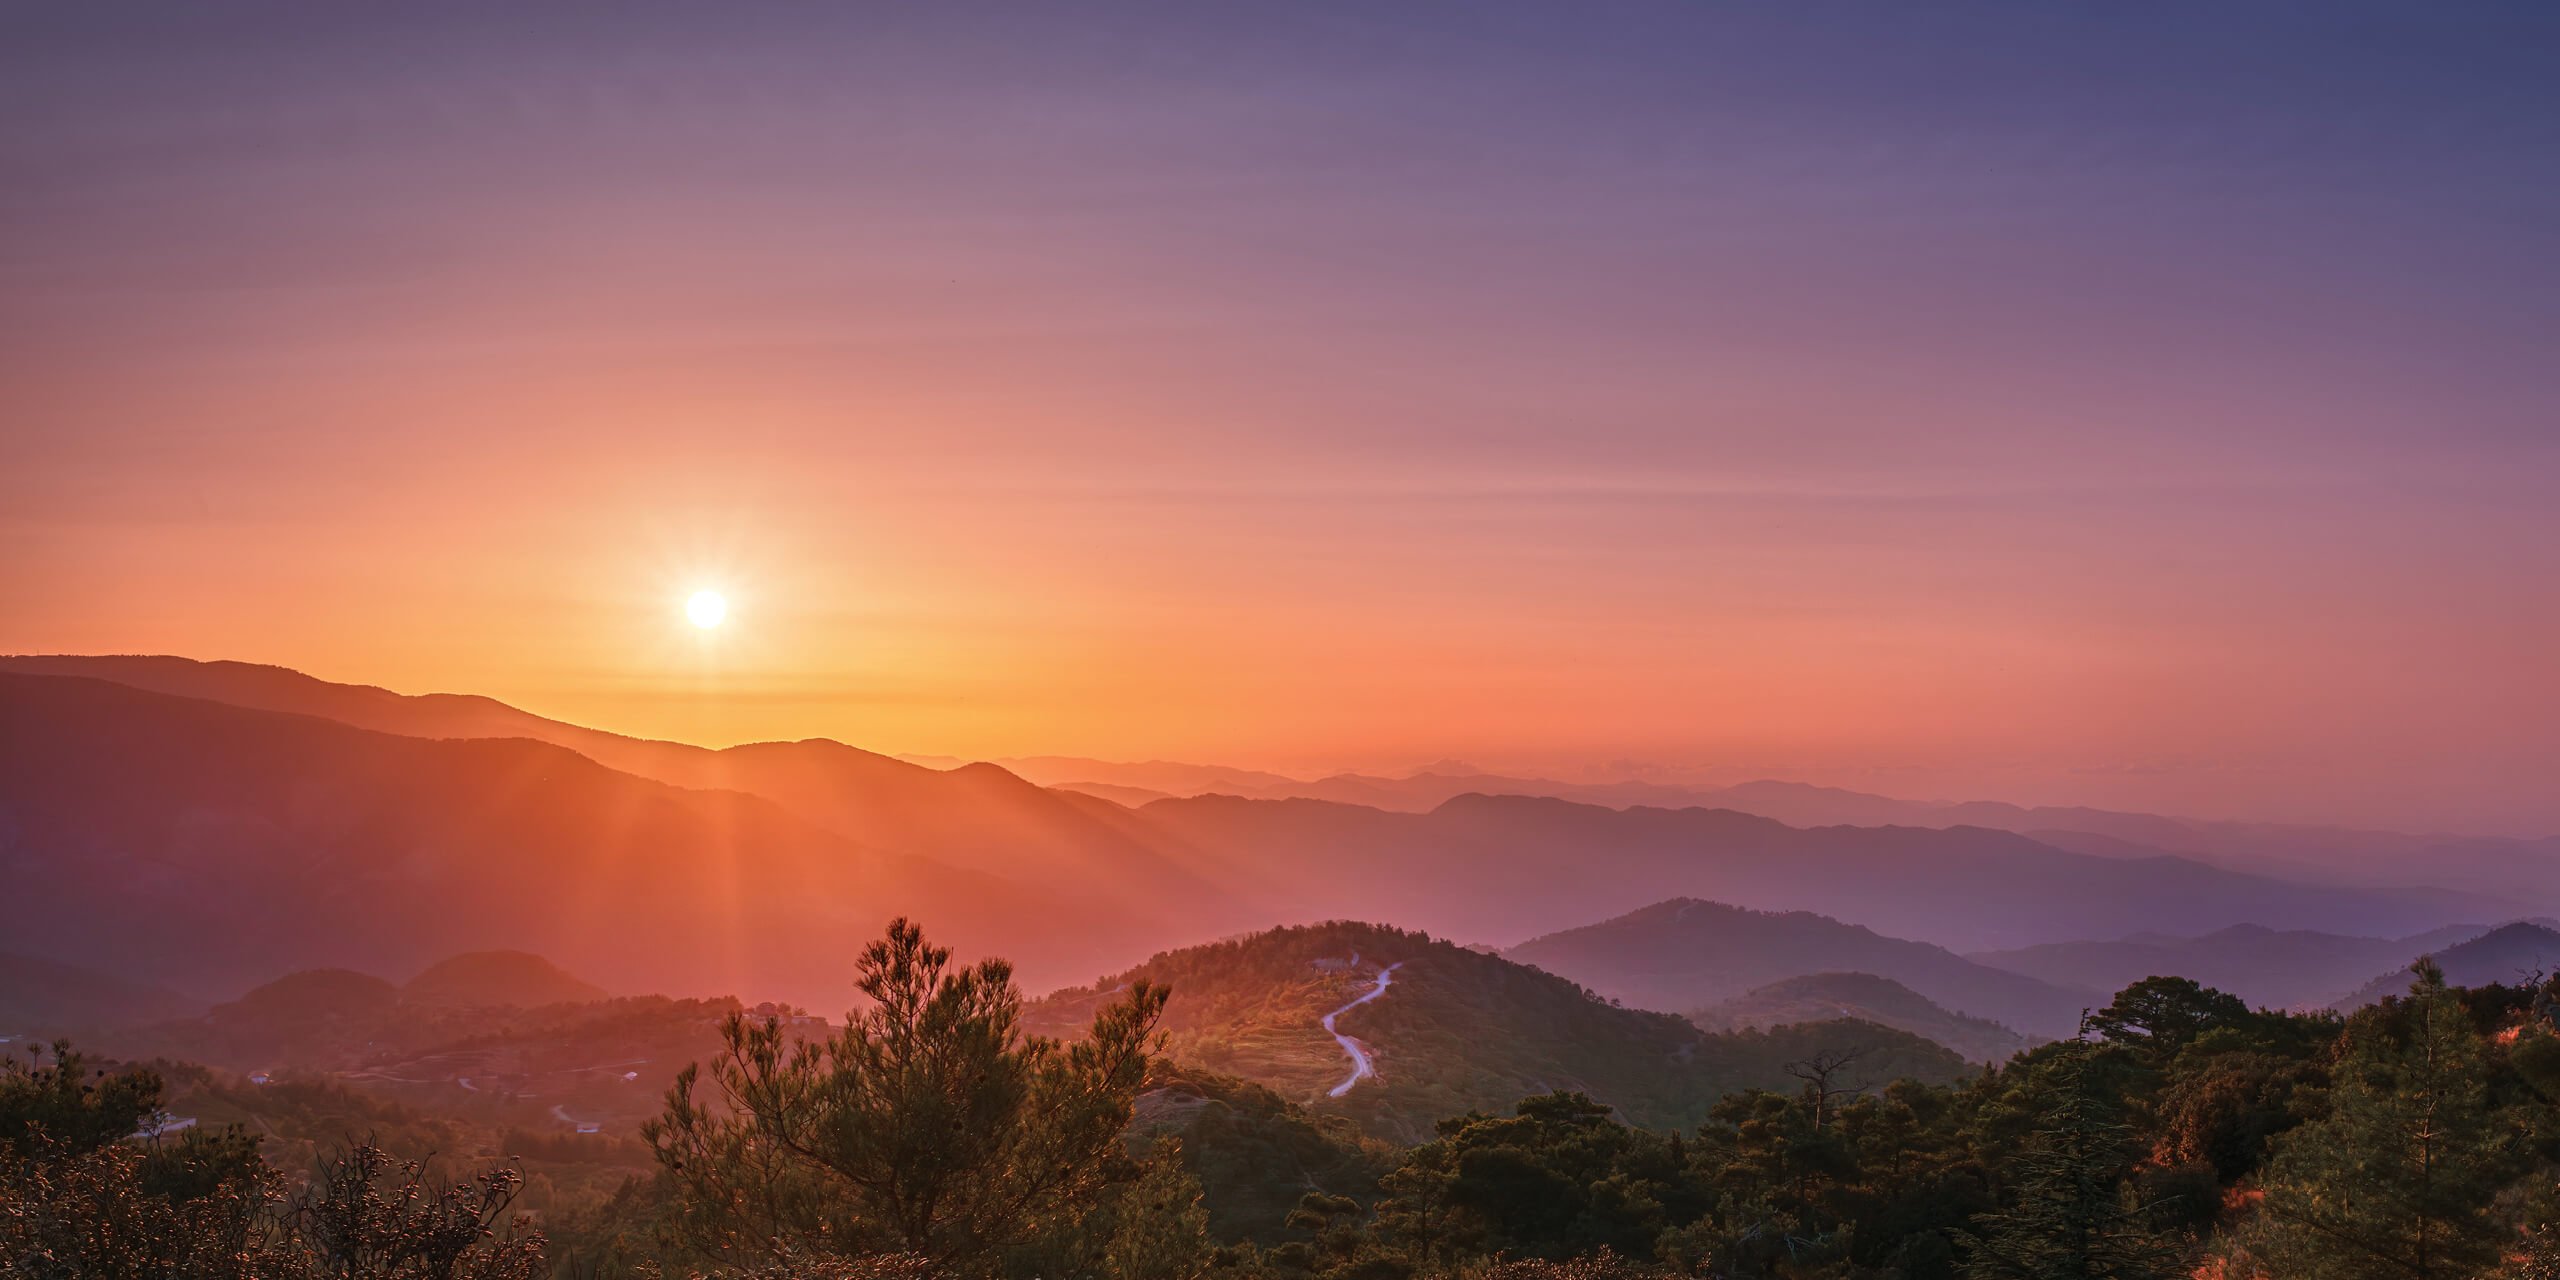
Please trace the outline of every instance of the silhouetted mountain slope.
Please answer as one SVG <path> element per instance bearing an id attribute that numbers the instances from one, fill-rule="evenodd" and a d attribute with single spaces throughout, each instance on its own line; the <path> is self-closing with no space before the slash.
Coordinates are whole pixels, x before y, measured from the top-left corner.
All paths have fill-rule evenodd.
<path id="1" fill-rule="evenodd" d="M 1034 781 L 1137 801 L 1146 791 L 1177 797 L 1221 795 L 1263 799 L 1319 799 L 1418 814 L 1465 794 L 1556 798 L 1610 807 L 1715 808 L 1762 816 L 1796 827 L 1899 825 L 1942 829 L 1971 826 L 2023 834 L 2058 847 L 2109 857 L 2184 856 L 2229 868 L 2302 881 L 2387 887 L 2418 882 L 2486 893 L 2525 893 L 2539 902 L 2560 906 L 2560 836 L 2529 839 L 2442 836 L 2297 824 L 2219 821 L 2071 806 L 2026 806 L 1994 801 L 1947 802 L 1916 801 L 1800 782 L 1761 780 L 1729 785 L 1674 785 L 1637 781 L 1582 783 L 1464 771 L 1444 765 L 1394 777 L 1348 773 L 1310 780 L 1220 767 L 1158 762 L 1126 764 L 1070 757 L 1028 757 L 1004 762 Z"/>
<path id="2" fill-rule="evenodd" d="M 867 850 L 752 795 L 676 788 L 615 771 L 561 747 L 518 739 L 434 740 L 374 733 L 330 721 L 163 695 L 96 680 L 0 674 L 0 833 L 10 892 L 0 896 L 0 926 L 30 949 L 114 948 L 132 973 L 232 985 L 314 963 L 403 972 L 466 949 L 531 948 L 626 989 L 766 992 L 840 1000 L 848 940 L 873 937 L 891 915 L 916 914 L 969 953 L 1002 952 L 1034 976 L 1093 972 L 1116 931 L 1148 935 L 1100 889 L 1079 895 Z"/>
<path id="3" fill-rule="evenodd" d="M 1102 783 L 1076 782 L 1050 784 L 1055 789 L 1102 799 L 1127 808 L 1134 809 L 1157 800 L 1174 798 L 1168 793 Z"/>
<path id="4" fill-rule="evenodd" d="M 1028 756 L 1002 758 L 994 762 L 1042 786 L 1062 786 L 1075 781 L 1125 787 L 1178 797 L 1211 794 L 1256 796 L 1284 794 L 1287 788 L 1303 785 L 1299 780 L 1281 774 L 1222 766 L 1159 761 L 1115 762 L 1069 756 Z M 900 757 L 929 767 L 948 768 L 964 762 L 948 757 L 907 755 Z"/>
<path id="5" fill-rule="evenodd" d="M 1668 898 L 1694 896 L 1773 910 L 1809 910 L 1954 948 L 2010 947 L 2155 930 L 2210 928 L 2255 921 L 2285 927 L 2400 935 L 2507 909 L 2482 898 L 2433 890 L 2342 889 L 2241 874 L 2181 858 L 2117 859 L 2067 853 L 2011 833 L 1969 828 L 1790 828 L 1771 820 L 1723 810 L 1611 809 L 1543 798 L 1464 796 L 1422 815 L 1303 800 L 1257 801 L 1218 796 L 1159 801 L 1138 812 L 1191 846 L 1300 873 L 1300 881 L 1275 899 L 1303 918 L 1363 914 L 1470 940 L 1531 937 Z"/>
<path id="6" fill-rule="evenodd" d="M 2259 1008 L 2322 1007 L 2381 971 L 2403 965 L 2423 954 L 2479 936 L 2486 926 L 2456 925 L 2409 937 L 2387 939 L 2240 925 L 2196 937 L 2145 934 L 2107 942 L 2071 942 L 1975 953 L 1968 958 L 2001 969 L 2100 991 L 2115 991 L 2149 976 L 2180 976 L 2235 994 Z"/>
<path id="7" fill-rule="evenodd" d="M 85 967 L 11 953 L 0 953 L 0 1035 L 18 1036 L 127 1026 L 185 1016 L 201 1009 L 203 1003 L 167 987 L 132 981 Z"/>
<path id="8" fill-rule="evenodd" d="M 1744 995 L 1771 982 L 1817 973 L 1849 972 L 1887 976 L 1948 1010 L 1990 1020 L 2040 1038 L 2056 1038 L 2076 1031 L 2082 1009 L 2105 1003 L 2099 992 L 2067 988 L 1975 963 L 1937 946 L 1880 935 L 1869 929 L 1806 912 L 1771 913 L 1679 898 L 1603 922 L 1534 939 L 1504 953 L 1507 958 L 1542 968 L 1638 1006 L 1659 1009 L 1695 1009 Z"/>
<path id="9" fill-rule="evenodd" d="M 154 658 L 0 660 L 26 669 L 106 671 L 122 681 L 200 692 L 241 705 L 278 706 L 423 740 L 445 740 L 439 760 L 478 759 L 477 785 L 504 782 L 509 770 L 544 759 L 533 743 L 564 745 L 613 771 L 691 788 L 690 798 L 649 801 L 692 812 L 693 831 L 714 819 L 775 827 L 779 843 L 742 846 L 738 856 L 806 869 L 838 897 L 836 858 L 814 852 L 830 832 L 873 854 L 845 864 L 889 869 L 917 850 L 943 885 L 952 871 L 994 867 L 1024 894 L 1050 892 L 1060 907 L 1020 955 L 1033 970 L 1055 955 L 1099 953 L 1043 947 L 1071 930 L 1093 940 L 1117 928 L 1123 948 L 1157 946 L 1287 919 L 1379 917 L 1479 941 L 1533 936 L 1672 896 L 1705 896 L 1764 908 L 1813 910 L 1958 948 L 2002 947 L 2244 923 L 2385 936 L 2513 912 L 2513 902 L 2426 890 L 2339 889 L 2235 873 L 2181 858 L 2094 857 L 1983 828 L 1797 828 L 1725 809 L 1610 808 L 1549 799 L 1462 795 L 1421 814 L 1319 802 L 1196 797 L 1129 809 L 1092 796 L 1041 788 L 990 764 L 935 771 L 828 741 L 758 744 L 719 751 L 630 739 L 545 720 L 482 698 L 413 697 L 313 680 L 275 668 Z M 429 808 L 428 831 L 454 826 L 491 802 L 426 778 L 406 785 L 404 803 Z M 593 820 L 559 838 L 572 846 L 635 836 Z M 763 894 L 753 909 L 771 918 L 832 912 Z M 765 930 L 736 944 L 752 950 L 777 945 Z M 292 956 L 248 957 L 264 973 Z M 199 737 L 207 758 L 221 753 L 217 734 Z M 952 925 L 984 924 L 972 903 Z"/>
<path id="10" fill-rule="evenodd" d="M 1483 773 L 1455 761 L 1395 777 L 1346 772 L 1308 780 L 1265 772 L 1163 762 L 1126 764 L 1075 757 L 1009 757 L 999 762 L 1020 775 L 1045 785 L 1108 795 L 1116 791 L 1144 795 L 1151 799 L 1219 795 L 1265 799 L 1314 799 L 1416 813 L 1428 811 L 1459 796 L 1472 794 L 1539 796 L 1614 807 L 1723 807 L 1756 813 L 1750 804 L 1724 798 L 1756 796 L 1756 788 L 1795 789 L 1801 784 L 1747 784 L 1739 788 L 1687 787 L 1632 781 L 1590 784 Z M 1910 807 L 1903 802 L 1863 796 L 1899 814 Z M 940 758 L 905 757 L 927 763 Z"/>
<path id="11" fill-rule="evenodd" d="M 143 689 L 258 709 L 316 716 L 383 733 L 434 739 L 523 738 L 565 747 L 615 770 L 691 789 L 739 791 L 780 803 L 814 824 L 878 850 L 923 856 L 957 868 L 991 871 L 1017 881 L 1070 885 L 1110 882 L 1130 911 L 1154 911 L 1161 921 L 1207 919 L 1226 929 L 1252 923 L 1233 891 L 1259 883 L 1252 871 L 1221 866 L 1161 837 L 1121 807 L 1033 785 L 994 765 L 976 764 L 938 771 L 829 740 L 749 744 L 721 750 L 628 737 L 550 720 L 485 697 L 447 694 L 402 695 L 374 687 L 331 683 L 279 667 L 157 656 L 0 657 L 0 670 L 104 679 Z"/>
<path id="12" fill-rule="evenodd" d="M 1139 978 L 1172 987 L 1165 1025 L 1172 1057 L 1257 1082 L 1319 1113 L 1347 1114 L 1376 1134 L 1409 1140 L 1423 1136 L 1439 1118 L 1473 1109 L 1500 1109 L 1524 1095 L 1578 1088 L 1608 1102 L 1638 1124 L 1688 1126 L 1699 1122 L 1717 1097 L 1745 1086 L 1792 1087 L 1782 1067 L 1821 1048 L 1865 1048 L 1875 1084 L 1903 1073 L 1948 1080 L 1966 1073 L 1960 1058 L 1919 1037 L 1865 1023 L 1830 1023 L 1766 1033 L 1710 1035 L 1678 1017 L 1612 1006 L 1562 978 L 1419 934 L 1366 924 L 1336 923 L 1270 931 L 1245 938 L 1167 953 L 1092 987 L 1058 992 L 1032 1005 L 1027 1021 L 1050 1034 L 1075 1034 L 1096 1007 Z M 1332 1096 L 1353 1074 L 1352 1060 L 1320 1021 L 1337 1010 L 1336 1029 L 1364 1044 L 1376 1072 Z M 1375 986 L 1386 966 L 1396 966 L 1383 996 L 1345 1008 Z"/>
<path id="13" fill-rule="evenodd" d="M 2499 927 L 2479 937 L 2429 953 L 2444 972 L 2448 985 L 2467 987 L 2498 984 L 2519 985 L 2535 975 L 2547 976 L 2560 968 L 2560 932 L 2538 923 L 2518 922 Z M 2347 1012 L 2408 991 L 2411 978 L 2405 967 L 2378 975 L 2335 1003 L 2333 1007 Z"/>
<path id="14" fill-rule="evenodd" d="M 1999 1063 L 2032 1045 L 2030 1039 L 1999 1023 L 1951 1012 L 1900 983 L 1873 974 L 1828 972 L 1781 980 L 1692 1012 L 1689 1019 L 1709 1031 L 1747 1030 L 1842 1018 L 1863 1020 L 1928 1038 L 1973 1062 Z"/>
<path id="15" fill-rule="evenodd" d="M 403 1002 L 429 1005 L 536 1008 L 550 1004 L 595 1002 L 609 997 L 604 989 L 577 978 L 542 957 L 521 951 L 484 951 L 459 954 L 429 966 L 400 989 Z"/>

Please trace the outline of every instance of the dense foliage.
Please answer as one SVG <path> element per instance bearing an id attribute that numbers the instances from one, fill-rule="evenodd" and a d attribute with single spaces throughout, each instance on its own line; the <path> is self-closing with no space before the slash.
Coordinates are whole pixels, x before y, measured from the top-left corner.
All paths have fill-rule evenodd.
<path id="1" fill-rule="evenodd" d="M 516 1231 L 509 1212 L 522 1178 L 503 1164 L 451 1184 L 434 1178 L 422 1162 L 403 1161 L 371 1143 L 357 1143 L 325 1158 L 294 1191 L 259 1156 L 259 1142 L 243 1129 L 186 1129 L 169 1141 L 158 1136 L 162 1082 L 151 1071 L 98 1072 L 67 1045 L 56 1045 L 51 1065 L 8 1062 L 0 1070 L 0 1273 L 38 1280 L 106 1278 L 200 1280 L 530 1280 L 545 1273 L 545 1241 L 538 1232 Z"/>
<path id="2" fill-rule="evenodd" d="M 2350 1016 L 2268 1013 L 2185 979 L 2148 978 L 2090 1015 L 2085 1033 L 1954 1081 L 1892 1080 L 1817 1039 L 1787 1042 L 1789 1086 L 1729 1091 L 1693 1124 L 1639 1125 L 1589 1091 L 1562 1088 L 1448 1117 L 1403 1149 L 1256 1085 L 1165 1057 L 1162 990 L 1133 980 L 1073 1043 L 1031 1034 L 1004 965 L 960 967 L 903 923 L 859 958 L 867 1009 L 830 1040 L 797 1044 L 772 1023 L 734 1016 L 709 1067 L 685 1073 L 647 1135 L 656 1170 L 581 1208 L 546 1215 L 547 1242 L 515 1219 L 520 1175 L 506 1162 L 450 1185 L 370 1144 L 330 1151 L 304 1176 L 279 1173 L 273 1145 L 238 1129 L 142 1140 L 165 1090 L 154 1071 L 97 1072 L 72 1052 L 0 1076 L 0 1271 L 35 1276 L 513 1277 L 559 1275 L 1317 1280 L 1614 1280 L 1679 1274 L 1745 1280 L 2364 1280 L 2552 1280 L 2559 1275 L 2560 985 L 2453 987 L 2421 964 L 2406 994 Z M 538 1155 L 560 1140 L 522 1133 L 507 1141 Z"/>
<path id="3" fill-rule="evenodd" d="M 725 1051 L 713 1064 L 717 1103 L 698 1098 L 699 1073 L 688 1067 L 670 1092 L 666 1114 L 644 1130 L 683 1206 L 675 1219 L 689 1243 L 709 1253 L 772 1256 L 903 1253 L 953 1267 L 981 1268 L 1007 1249 L 1039 1245 L 1102 1204 L 1109 1163 L 1128 1127 L 1164 996 L 1141 983 L 1099 1014 L 1089 1037 L 1071 1046 L 1019 1033 L 1020 997 L 1002 960 L 952 970 L 949 950 L 926 945 L 920 929 L 901 919 L 858 962 L 858 985 L 872 1006 L 831 1042 L 794 1044 L 775 1020 L 728 1019 Z"/>

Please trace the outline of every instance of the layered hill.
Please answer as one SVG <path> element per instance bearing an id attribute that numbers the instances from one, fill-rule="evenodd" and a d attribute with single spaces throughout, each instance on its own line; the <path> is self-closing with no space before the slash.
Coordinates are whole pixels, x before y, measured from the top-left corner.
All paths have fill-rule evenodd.
<path id="1" fill-rule="evenodd" d="M 1504 953 L 1507 958 L 1547 970 L 1634 1005 L 1657 1009 L 1697 1009 L 1741 996 L 1775 981 L 1819 973 L 1883 974 L 1947 1010 L 1998 1023 L 2038 1038 L 2058 1038 L 2076 1031 L 2082 1010 L 2106 1003 L 2104 993 L 2057 985 L 1973 962 L 1940 947 L 1892 937 L 1810 912 L 1765 912 L 1687 898 L 1666 901 L 1610 920 L 1534 939 Z"/>
<path id="2" fill-rule="evenodd" d="M 1935 1041 L 1971 1062 L 1999 1063 L 2032 1046 L 2032 1040 L 1996 1022 L 1951 1012 L 1898 982 L 1871 974 L 1832 972 L 1784 979 L 1691 1012 L 1689 1020 L 1710 1031 L 1751 1030 L 1836 1019 L 1856 1019 L 1894 1028 Z"/>
<path id="3" fill-rule="evenodd" d="M 2433 952 L 2428 955 L 2443 971 L 2448 985 L 2470 987 L 2498 984 L 2516 985 L 2560 971 L 2560 932 L 2538 923 L 2520 922 L 2502 926 L 2478 937 Z M 2407 992 L 2412 976 L 2403 968 L 2378 975 L 2334 1003 L 2333 1008 L 2349 1011 Z"/>
<path id="4" fill-rule="evenodd" d="M 191 1062 L 238 1074 L 257 1072 L 276 1081 L 335 1081 L 452 1117 L 532 1132 L 563 1131 L 585 1124 L 626 1137 L 658 1109 L 665 1089 L 685 1064 L 714 1056 L 720 1044 L 720 1021 L 739 1005 L 734 999 L 684 1000 L 655 996 L 525 1005 L 467 1005 L 411 999 L 407 990 L 375 977 L 344 970 L 312 970 L 287 975 L 196 1017 L 105 1033 L 83 1042 L 90 1048 L 120 1058 Z"/>
<path id="5" fill-rule="evenodd" d="M 1530 937 L 1667 898 L 1697 896 L 1766 909 L 1813 911 L 1956 949 L 2003 948 L 2169 928 L 2215 928 L 2242 923 L 2380 934 L 2410 934 L 2498 909 L 2489 899 L 2444 891 L 2339 888 L 2248 875 L 2180 858 L 2120 859 L 2070 853 L 2011 833 L 1969 828 L 1792 828 L 1771 820 L 1723 810 L 1616 809 L 1529 797 L 1464 796 L 1421 815 L 1305 800 L 1251 801 L 1219 797 L 1157 801 L 1138 812 L 1194 847 L 1221 849 L 1232 859 L 1300 869 L 1301 881 L 1279 897 L 1303 916 L 1371 915 L 1478 941 Z"/>
<path id="6" fill-rule="evenodd" d="M 523 739 L 434 740 L 372 732 L 332 721 L 153 693 L 99 680 L 0 674 L 0 840 L 9 893 L 0 894 L 0 929 L 29 952 L 73 954 L 112 948 L 131 977 L 239 989 L 276 972 L 326 965 L 402 973 L 465 950 L 532 949 L 625 989 L 688 992 L 766 991 L 825 1009 L 845 1001 L 844 953 L 902 913 L 934 922 L 938 935 L 973 955 L 1001 950 L 1035 981 L 1093 972 L 1135 938 L 1178 936 L 1125 908 L 1114 884 L 1036 887 L 859 845 L 757 795 L 679 788 L 614 770 L 565 748 Z"/>
<path id="7" fill-rule="evenodd" d="M 1614 1006 L 1562 978 L 1417 933 L 1366 924 L 1337 923 L 1273 930 L 1237 940 L 1166 953 L 1090 987 L 1060 991 L 1032 1005 L 1026 1021 L 1051 1034 L 1072 1035 L 1089 1023 L 1094 1009 L 1139 979 L 1165 984 L 1173 991 L 1164 1023 L 1171 1057 L 1261 1084 L 1317 1112 L 1349 1115 L 1374 1134 L 1411 1141 L 1426 1135 L 1437 1119 L 1471 1110 L 1505 1108 L 1521 1097 L 1561 1089 L 1587 1091 L 1640 1124 L 1683 1127 L 1699 1123 L 1717 1098 L 1744 1087 L 1792 1088 L 1785 1065 L 1825 1051 L 1858 1050 L 1875 1085 L 1903 1075 L 1952 1080 L 1968 1071 L 1960 1058 L 1922 1037 L 1867 1023 L 1837 1021 L 1740 1034 L 1710 1034 L 1677 1017 Z M 1338 1034 L 1349 1037 L 1373 1072 L 1363 1076 Z"/>
<path id="8" fill-rule="evenodd" d="M 2510 901 L 2436 890 L 2347 888 L 2238 873 L 2187 858 L 2091 855 L 1984 828 L 1797 827 L 1724 809 L 1613 807 L 1531 797 L 1460 795 L 1420 813 L 1310 800 L 1162 799 L 1132 810 L 1096 797 L 1046 790 L 991 764 L 936 770 L 830 742 L 760 744 L 719 751 L 622 737 L 547 720 L 481 697 L 403 695 L 316 680 L 277 668 L 159 658 L 15 658 L 0 668 L 111 677 L 131 695 L 96 722 L 63 728 L 78 750 L 0 782 L 0 817 L 23 794 L 31 812 L 9 849 L 75 881 L 122 862 L 151 888 L 129 908 L 80 893 L 65 927 L 24 947 L 71 954 L 80 912 L 106 912 L 131 933 L 146 902 L 183 903 L 171 874 L 221 897 L 273 878 L 273 919 L 293 918 L 336 885 L 371 912 L 450 914 L 381 928 L 324 914 L 305 931 L 346 951 L 257 943 L 215 980 L 239 984 L 285 969 L 333 963 L 392 973 L 461 949 L 534 948 L 623 990 L 660 986 L 618 966 L 644 954 L 684 990 L 752 989 L 828 1009 L 842 963 L 818 938 L 903 910 L 966 949 L 997 939 L 1034 983 L 1090 972 L 1157 948 L 1290 920 L 1372 917 L 1485 943 L 1537 936 L 1669 897 L 1705 897 L 1775 910 L 1810 910 L 1964 950 L 2251 924 L 2387 937 L 2513 912 Z M 174 974 L 199 935 L 177 928 L 128 977 Z M 484 929 L 459 911 L 475 874 L 502 900 Z M 44 758 L 51 713 L 37 710 L 8 746 Z M 445 895 L 386 902 L 377 891 L 423 875 Z M 7 698 L 92 676 L 8 675 Z M 221 708 L 291 714 L 216 722 Z M 118 822 L 158 823 L 154 833 L 106 832 Z M 120 769 L 126 741 L 146 771 Z M 105 861 L 70 857 L 95 842 Z"/>
<path id="9" fill-rule="evenodd" d="M 2254 1006 L 2279 1009 L 2321 1007 L 2364 984 L 2375 973 L 2404 965 L 2418 957 L 2486 933 L 2485 925 L 2455 925 L 2404 938 L 2359 937 L 2309 930 L 2281 930 L 2243 924 L 2196 937 L 2144 934 L 2112 941 L 2059 943 L 2010 950 L 1978 952 L 1968 958 L 1994 967 L 2093 990 L 2114 991 L 2151 976 L 2179 976 L 2240 996 Z"/>
<path id="10" fill-rule="evenodd" d="M 1310 779 L 1218 767 L 1159 762 L 1127 764 L 1069 757 L 1027 757 L 1003 762 L 1034 781 L 1129 802 L 1213 794 L 1260 799 L 1317 799 L 1420 814 L 1466 794 L 1545 797 L 1610 807 L 1711 808 L 1756 815 L 1799 827 L 1854 826 L 1974 827 L 2013 832 L 2071 851 L 2109 857 L 2184 857 L 2283 878 L 2388 886 L 2408 883 L 2419 868 L 2431 884 L 2491 894 L 2520 894 L 2544 904 L 2560 903 L 2560 838 L 2461 837 L 2312 825 L 2210 820 L 2074 806 L 2027 806 L 1995 801 L 1918 801 L 1802 782 L 1758 780 L 1726 785 L 1680 785 L 1639 781 L 1583 783 L 1489 773 L 1445 764 L 1397 776 L 1345 773 Z"/>
<path id="11" fill-rule="evenodd" d="M 483 696 L 446 694 L 404 695 L 375 687 L 327 682 L 281 667 L 158 656 L 38 656 L 0 658 L 0 671 L 102 679 L 141 689 L 255 709 L 314 716 L 382 733 L 430 739 L 527 739 L 566 748 L 614 770 L 688 789 L 741 792 L 780 804 L 811 824 L 875 850 L 924 857 L 957 868 L 993 872 L 1018 882 L 1086 886 L 1106 881 L 1129 909 L 1171 918 L 1217 919 L 1225 928 L 1247 923 L 1235 894 L 1260 882 L 1249 870 L 1218 866 L 1136 821 L 1122 805 L 1036 786 L 994 765 L 972 763 L 941 771 L 827 740 L 747 744 L 723 750 L 634 738 L 547 719 Z"/>

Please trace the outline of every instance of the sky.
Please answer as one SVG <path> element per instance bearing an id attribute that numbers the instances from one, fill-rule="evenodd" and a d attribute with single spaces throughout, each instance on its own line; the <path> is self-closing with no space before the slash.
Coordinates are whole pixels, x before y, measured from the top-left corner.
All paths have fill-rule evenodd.
<path id="1" fill-rule="evenodd" d="M 2544 5 L 1471 5 L 10 6 L 0 32 L 0 652 L 159 652 L 260 661 L 397 689 L 483 692 L 560 719 L 710 744 L 823 735 L 890 752 L 1201 760 L 1305 772 L 1463 760 L 1564 778 L 1799 778 L 1891 793 L 2532 835 L 2560 824 L 2560 12 Z M 694 590 L 723 591 L 729 620 L 702 632 L 681 611 Z"/>

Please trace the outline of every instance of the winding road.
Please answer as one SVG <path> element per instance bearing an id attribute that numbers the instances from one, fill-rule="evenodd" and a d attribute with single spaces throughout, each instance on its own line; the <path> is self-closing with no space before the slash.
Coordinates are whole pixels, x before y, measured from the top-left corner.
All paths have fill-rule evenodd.
<path id="1" fill-rule="evenodd" d="M 1402 961 L 1384 967 L 1379 973 L 1373 988 L 1320 1019 L 1323 1028 L 1336 1039 L 1352 1062 L 1352 1071 L 1349 1077 L 1329 1091 L 1329 1096 L 1338 1098 L 1344 1096 L 1361 1080 L 1375 1075 L 1372 1059 L 1366 1049 L 1357 1039 L 1336 1030 L 1336 1019 L 1342 1014 L 1376 999 L 1385 994 L 1392 981 L 1392 976 Z"/>

